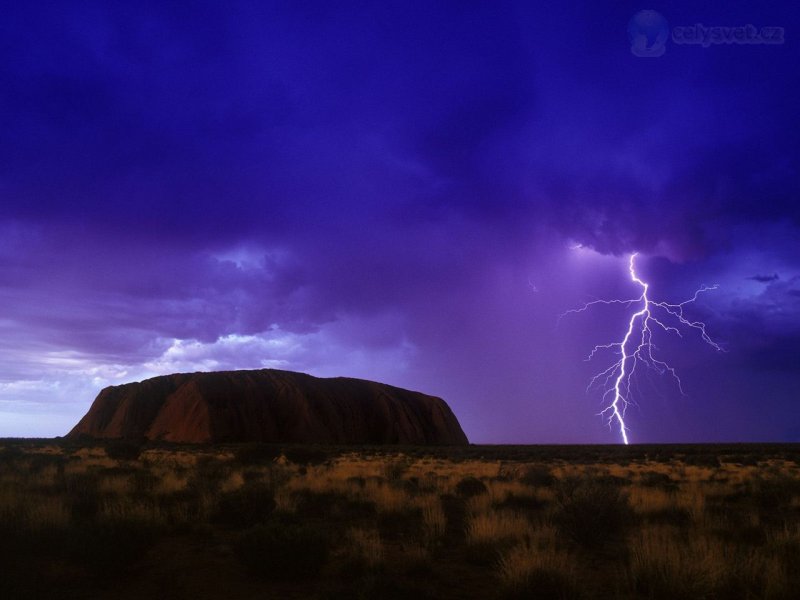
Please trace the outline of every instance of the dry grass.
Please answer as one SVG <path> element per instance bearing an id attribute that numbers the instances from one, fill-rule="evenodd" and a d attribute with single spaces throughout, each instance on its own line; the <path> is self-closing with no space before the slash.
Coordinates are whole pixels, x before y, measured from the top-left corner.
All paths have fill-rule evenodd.
<path id="1" fill-rule="evenodd" d="M 635 487 L 630 490 L 628 495 L 630 503 L 636 513 L 644 515 L 650 515 L 677 508 L 676 498 L 674 493 L 665 491 L 657 488 L 649 488 Z"/>
<path id="2" fill-rule="evenodd" d="M 410 505 L 410 499 L 407 493 L 401 489 L 392 486 L 384 482 L 368 480 L 361 495 L 365 499 L 374 503 L 378 513 L 397 513 L 407 511 Z"/>
<path id="3" fill-rule="evenodd" d="M 471 517 L 467 529 L 467 543 L 472 544 L 482 544 L 495 545 L 523 539 L 531 536 L 531 527 L 529 521 L 524 517 L 514 512 L 502 510 L 504 511 L 487 511 L 478 513 Z"/>
<path id="4" fill-rule="evenodd" d="M 183 491 L 186 487 L 188 480 L 188 474 L 182 471 L 177 471 L 164 466 L 160 466 L 152 470 L 153 474 L 157 479 L 157 483 L 154 492 L 160 495 L 168 495 Z"/>
<path id="5" fill-rule="evenodd" d="M 631 545 L 631 561 L 630 572 L 633 588 L 647 596 L 656 595 L 673 598 L 705 598 L 718 587 L 726 568 L 726 558 L 725 547 L 719 542 L 706 537 L 692 536 L 689 541 L 682 540 L 672 531 L 662 528 L 646 528 L 633 538 Z"/>
<path id="6" fill-rule="evenodd" d="M 575 588 L 576 570 L 574 558 L 562 551 L 553 548 L 543 549 L 534 547 L 527 543 L 521 543 L 502 555 L 497 566 L 499 582 L 509 597 L 536 597 L 569 598 L 577 595 Z"/>
<path id="7" fill-rule="evenodd" d="M 492 512 L 492 497 L 487 494 L 482 494 L 466 499 L 466 511 L 468 515 L 476 516 Z"/>
<path id="8" fill-rule="evenodd" d="M 131 493 L 135 487 L 130 476 L 126 475 L 114 475 L 109 477 L 105 477 L 101 479 L 98 488 L 99 492 L 107 494 L 125 495 Z"/>
<path id="9" fill-rule="evenodd" d="M 446 529 L 447 520 L 439 498 L 432 495 L 426 495 L 416 499 L 415 505 L 422 509 L 424 540 L 427 544 L 433 544 L 443 537 Z"/>
<path id="10" fill-rule="evenodd" d="M 211 536 L 225 560 L 236 560 L 231 550 L 253 533 L 253 545 L 293 542 L 271 537 L 286 527 L 321 535 L 331 547 L 330 568 L 315 576 L 335 587 L 348 577 L 396 580 L 420 583 L 453 598 L 450 586 L 457 585 L 462 597 L 582 597 L 631 599 L 732 598 L 791 599 L 800 585 L 800 469 L 795 461 L 775 458 L 710 461 L 675 458 L 598 463 L 561 460 L 449 460 L 446 455 L 376 454 L 349 451 L 311 464 L 299 464 L 280 456 L 260 462 L 238 463 L 233 451 L 146 448 L 137 460 L 113 460 L 99 447 L 68 450 L 49 444 L 19 452 L 0 451 L 0 555 L 9 562 L 8 573 L 25 572 L 44 557 L 71 573 L 86 573 L 74 555 L 60 555 L 58 545 L 47 545 L 63 531 L 83 537 L 81 544 L 104 544 L 115 539 L 117 524 L 126 524 L 124 531 L 153 530 L 168 536 Z M 605 531 L 608 515 L 622 518 L 610 545 L 590 543 L 572 529 Z M 260 597 L 280 596 L 282 592 L 269 588 Z M 86 533 L 110 526 L 112 534 Z M 606 499 L 609 510 L 601 511 L 597 501 Z M 292 546 L 302 558 L 305 550 Z"/>
<path id="11" fill-rule="evenodd" d="M 19 515 L 32 530 L 42 530 L 52 528 L 61 528 L 68 524 L 70 520 L 70 512 L 62 497 L 38 497 L 33 501 L 20 507 Z"/>
<path id="12" fill-rule="evenodd" d="M 165 511 L 162 511 L 156 504 L 129 498 L 111 498 L 105 500 L 101 508 L 98 513 L 98 517 L 102 518 L 111 519 L 128 520 L 152 524 L 160 527 L 166 525 L 169 519 Z"/>
<path id="13" fill-rule="evenodd" d="M 345 534 L 345 541 L 342 551 L 345 560 L 362 566 L 367 569 L 377 569 L 382 563 L 384 559 L 384 548 L 379 533 L 373 529 L 366 529 L 357 528 L 347 530 Z"/>
<path id="14" fill-rule="evenodd" d="M 276 491 L 274 495 L 275 506 L 275 510 L 280 513 L 289 514 L 295 513 L 297 509 L 297 503 L 296 498 L 290 489 L 283 488 Z"/>
<path id="15" fill-rule="evenodd" d="M 244 477 L 241 471 L 236 470 L 229 474 L 227 478 L 220 484 L 220 492 L 227 493 L 235 491 L 241 488 L 245 482 Z"/>

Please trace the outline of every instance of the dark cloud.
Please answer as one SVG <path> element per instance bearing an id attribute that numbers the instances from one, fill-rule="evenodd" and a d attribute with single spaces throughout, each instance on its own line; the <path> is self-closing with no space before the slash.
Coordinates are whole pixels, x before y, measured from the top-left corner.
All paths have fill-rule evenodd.
<path id="1" fill-rule="evenodd" d="M 781 277 L 776 273 L 771 275 L 754 275 L 747 278 L 747 279 L 759 282 L 760 283 L 768 283 L 776 281 Z"/>

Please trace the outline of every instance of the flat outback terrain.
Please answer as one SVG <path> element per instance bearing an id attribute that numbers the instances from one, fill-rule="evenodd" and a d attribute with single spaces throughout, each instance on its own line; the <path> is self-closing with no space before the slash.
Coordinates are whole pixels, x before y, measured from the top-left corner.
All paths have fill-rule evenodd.
<path id="1" fill-rule="evenodd" d="M 797 598 L 800 587 L 800 445 L 586 446 L 345 447 L 285 445 L 175 445 L 59 440 L 0 440 L 0 596 L 4 598 L 113 598 L 117 599 L 394 598 L 593 598 L 700 599 Z"/>

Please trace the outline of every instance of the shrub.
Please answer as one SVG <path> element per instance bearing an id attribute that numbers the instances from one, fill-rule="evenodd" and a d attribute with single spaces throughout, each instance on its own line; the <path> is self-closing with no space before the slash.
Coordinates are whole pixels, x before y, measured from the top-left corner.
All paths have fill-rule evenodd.
<path id="1" fill-rule="evenodd" d="M 344 521 L 355 522 L 373 517 L 377 512 L 375 503 L 367 500 L 349 498 L 338 494 L 330 512 L 331 516 L 337 519 Z"/>
<path id="2" fill-rule="evenodd" d="M 773 511 L 786 511 L 790 506 L 793 497 L 800 494 L 800 479 L 787 477 L 780 477 L 772 479 L 757 479 L 751 484 L 753 499 L 757 507 L 762 511 L 766 513 Z"/>
<path id="3" fill-rule="evenodd" d="M 425 581 L 410 582 L 403 578 L 385 573 L 370 573 L 343 586 L 327 590 L 319 597 L 323 600 L 407 600 L 411 597 L 415 600 L 426 600 L 432 597 L 426 588 Z"/>
<path id="4" fill-rule="evenodd" d="M 463 498 L 449 494 L 442 494 L 440 497 L 441 507 L 445 517 L 445 525 L 444 537 L 450 541 L 458 541 L 464 538 L 466 525 L 466 504 Z"/>
<path id="5" fill-rule="evenodd" d="M 489 493 L 488 492 L 488 487 L 481 481 L 474 477 L 469 476 L 460 480 L 455 487 L 455 490 L 458 495 L 463 498 L 468 498 Z"/>
<path id="6" fill-rule="evenodd" d="M 95 472 L 68 475 L 64 478 L 63 483 L 64 489 L 66 493 L 66 502 L 70 509 L 73 518 L 78 519 L 90 520 L 94 518 L 100 510 L 99 475 Z"/>
<path id="7" fill-rule="evenodd" d="M 423 520 L 422 511 L 417 508 L 399 512 L 383 512 L 378 515 L 377 523 L 381 537 L 388 540 L 409 539 L 416 539 L 422 536 L 423 524 Z"/>
<path id="8" fill-rule="evenodd" d="M 447 520 L 439 498 L 435 496 L 431 495 L 420 498 L 419 505 L 422 515 L 422 537 L 425 544 L 431 545 L 437 543 L 444 536 L 447 524 Z"/>
<path id="9" fill-rule="evenodd" d="M 564 482 L 559 488 L 556 498 L 557 507 L 553 517 L 554 523 L 559 531 L 582 547 L 589 548 L 597 548 L 622 541 L 633 522 L 634 514 L 627 497 L 620 490 L 618 486 L 589 479 L 578 479 L 572 478 Z"/>
<path id="10" fill-rule="evenodd" d="M 757 466 L 759 462 L 758 458 L 755 456 L 747 454 L 741 455 L 730 455 L 726 457 L 726 462 L 738 464 L 744 466 Z"/>
<path id="11" fill-rule="evenodd" d="M 624 477 L 622 477 L 610 474 L 603 474 L 592 477 L 593 481 L 600 485 L 607 486 L 612 487 L 610 486 L 622 487 L 631 485 L 631 481 L 630 481 Z"/>
<path id="12" fill-rule="evenodd" d="M 419 494 L 421 490 L 421 486 L 419 478 L 415 477 L 409 477 L 408 479 L 404 479 L 399 481 L 399 487 L 408 494 L 413 496 Z"/>
<path id="13" fill-rule="evenodd" d="M 498 596 L 503 600 L 527 600 L 533 598 L 540 600 L 568 600 L 581 598 L 581 592 L 572 579 L 557 569 L 551 568 L 539 568 L 530 571 L 524 582 L 517 586 L 511 586 L 503 588 Z"/>
<path id="14" fill-rule="evenodd" d="M 30 541 L 30 537 L 25 529 L 24 511 L 19 507 L 14 507 L 0 506 L 0 560 L 4 566 L 10 561 L 24 554 Z"/>
<path id="15" fill-rule="evenodd" d="M 329 452 L 323 449 L 309 446 L 289 446 L 284 449 L 283 454 L 289 461 L 295 464 L 307 466 L 312 465 L 318 465 L 324 463 L 329 457 Z"/>
<path id="16" fill-rule="evenodd" d="M 376 506 L 374 502 L 366 499 L 358 498 L 353 498 L 341 492 L 335 491 L 317 491 L 306 489 L 302 489 L 292 493 L 292 499 L 295 507 L 295 511 L 298 515 L 308 518 L 332 518 L 343 520 L 356 521 L 376 515 Z"/>
<path id="17" fill-rule="evenodd" d="M 656 471 L 648 471 L 641 474 L 641 486 L 660 488 L 669 491 L 673 491 L 678 489 L 678 485 L 668 474 Z"/>
<path id="18" fill-rule="evenodd" d="M 400 481 L 408 469 L 409 465 L 409 460 L 402 458 L 396 458 L 389 461 L 383 466 L 383 473 L 386 480 L 392 482 Z"/>
<path id="19" fill-rule="evenodd" d="M 194 487 L 198 492 L 212 494 L 218 491 L 223 481 L 229 478 L 231 474 L 230 466 L 212 457 L 206 456 L 198 457 L 196 468 L 189 481 L 187 487 Z"/>
<path id="20" fill-rule="evenodd" d="M 162 517 L 171 525 L 181 528 L 190 526 L 206 516 L 207 508 L 202 494 L 195 488 L 190 485 L 183 489 L 155 496 L 155 504 Z"/>
<path id="21" fill-rule="evenodd" d="M 646 520 L 651 523 L 670 525 L 676 527 L 688 527 L 692 520 L 692 516 L 690 511 L 684 508 L 678 507 L 665 507 L 658 510 L 653 511 L 645 515 Z"/>
<path id="22" fill-rule="evenodd" d="M 49 467 L 54 467 L 63 469 L 64 457 L 60 455 L 35 455 L 29 458 L 29 472 L 32 474 L 40 473 Z"/>
<path id="23" fill-rule="evenodd" d="M 630 580 L 634 592 L 640 597 L 656 600 L 693 600 L 700 598 L 713 597 L 716 580 L 718 579 L 723 558 L 717 545 L 700 540 L 695 545 L 688 545 L 658 530 L 644 530 L 633 542 L 631 551 Z"/>
<path id="24" fill-rule="evenodd" d="M 378 531 L 370 529 L 351 529 L 346 532 L 344 544 L 340 550 L 341 560 L 338 572 L 350 578 L 368 573 L 368 572 L 380 570 L 383 563 L 383 546 Z"/>
<path id="25" fill-rule="evenodd" d="M 541 599 L 566 600 L 581 598 L 580 590 L 575 581 L 575 574 L 573 564 L 569 557 L 553 550 L 541 551 L 532 548 L 527 544 L 522 544 L 513 548 L 502 556 L 498 564 L 501 585 L 499 597 L 505 600 L 521 600 L 531 598 Z"/>
<path id="26" fill-rule="evenodd" d="M 212 521 L 233 528 L 248 528 L 263 522 L 272 514 L 276 505 L 272 489 L 260 484 L 248 484 L 237 490 L 221 495 L 216 510 L 212 516 Z"/>
<path id="27" fill-rule="evenodd" d="M 24 454 L 20 447 L 16 445 L 4 445 L 0 450 L 0 457 L 3 461 L 8 460 L 15 459 L 20 457 Z"/>
<path id="28" fill-rule="evenodd" d="M 506 511 L 497 511 L 478 514 L 470 519 L 466 532 L 467 546 L 466 559 L 473 564 L 486 565 L 496 562 L 501 551 L 512 546 L 515 541 L 529 534 L 530 529 L 527 519 L 514 513 Z"/>
<path id="29" fill-rule="evenodd" d="M 522 537 L 530 531 L 527 519 L 515 513 L 507 511 L 494 511 L 476 515 L 470 519 L 467 529 L 467 540 L 469 544 L 487 543 L 491 545 L 495 545 Z"/>
<path id="30" fill-rule="evenodd" d="M 532 496 L 522 495 L 518 495 L 513 493 L 509 493 L 504 500 L 493 503 L 493 508 L 498 509 L 511 509 L 523 512 L 533 512 L 539 510 L 548 504 L 544 501 Z"/>
<path id="31" fill-rule="evenodd" d="M 317 491 L 306 489 L 302 489 L 294 492 L 293 497 L 295 502 L 297 514 L 308 518 L 325 518 L 330 516 L 333 506 L 337 499 L 338 493 L 327 491 Z"/>
<path id="32" fill-rule="evenodd" d="M 687 454 L 683 459 L 684 464 L 702 467 L 706 467 L 717 468 L 721 466 L 721 463 L 718 456 L 711 454 L 698 453 L 696 454 Z"/>
<path id="33" fill-rule="evenodd" d="M 123 461 L 133 461 L 138 459 L 143 449 L 143 444 L 138 442 L 127 440 L 109 441 L 105 447 L 106 455 L 111 459 Z"/>
<path id="34" fill-rule="evenodd" d="M 90 567 L 96 574 L 108 577 L 129 569 L 137 560 L 141 558 L 157 539 L 158 530 L 150 523 L 135 519 L 114 518 L 116 519 L 100 519 L 85 526 L 70 528 L 68 534 L 70 538 L 66 543 L 70 557 L 82 564 Z"/>
<path id="35" fill-rule="evenodd" d="M 106 517 L 66 525 L 41 527 L 23 532 L 17 531 L 14 553 L 21 561 L 23 569 L 32 571 L 27 577 L 26 587 L 35 582 L 30 580 L 46 576 L 41 565 L 56 563 L 77 567 L 96 577 L 111 577 L 130 569 L 144 555 L 157 539 L 160 530 L 151 523 L 140 519 Z M 37 597 L 53 597 L 53 589 L 46 593 Z M 15 539 L 6 533 L 4 539 Z"/>
<path id="36" fill-rule="evenodd" d="M 329 553 L 329 539 L 318 530 L 308 525 L 272 521 L 255 527 L 242 535 L 235 546 L 236 554 L 249 573 L 255 576 L 268 579 L 296 580 L 318 575 L 325 563 Z"/>
<path id="37" fill-rule="evenodd" d="M 149 471 L 136 471 L 133 475 L 133 494 L 135 495 L 146 496 L 152 494 L 159 482 L 160 481 L 158 477 Z"/>
<path id="38" fill-rule="evenodd" d="M 520 479 L 523 484 L 533 487 L 551 487 L 558 481 L 548 468 L 541 466 L 531 466 L 524 471 Z"/>
<path id="39" fill-rule="evenodd" d="M 362 476 L 351 476 L 346 479 L 346 481 L 350 486 L 361 488 L 359 489 L 364 489 L 366 485 L 366 479 Z"/>
<path id="40" fill-rule="evenodd" d="M 279 445 L 269 444 L 251 443 L 238 446 L 234 451 L 234 460 L 241 465 L 249 465 L 267 463 L 271 462 L 281 455 L 281 449 Z"/>

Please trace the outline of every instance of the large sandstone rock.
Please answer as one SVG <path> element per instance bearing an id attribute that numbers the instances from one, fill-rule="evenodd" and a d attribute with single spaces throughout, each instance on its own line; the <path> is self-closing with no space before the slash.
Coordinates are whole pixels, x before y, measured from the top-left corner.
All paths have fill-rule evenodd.
<path id="1" fill-rule="evenodd" d="M 145 381 L 104 388 L 96 398 L 89 411 L 71 431 L 67 437 L 119 438 L 161 440 L 176 442 L 258 442 L 399 444 L 467 444 L 467 439 L 449 406 L 439 398 L 370 381 L 348 378 L 318 378 L 302 373 L 266 369 L 262 370 L 180 374 L 157 377 Z"/>

